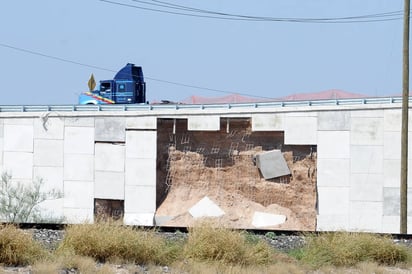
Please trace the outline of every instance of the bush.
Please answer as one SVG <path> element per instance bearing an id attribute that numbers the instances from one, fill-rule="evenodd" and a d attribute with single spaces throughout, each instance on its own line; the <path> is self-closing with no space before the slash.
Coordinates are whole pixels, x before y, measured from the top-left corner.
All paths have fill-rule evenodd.
<path id="1" fill-rule="evenodd" d="M 363 233 L 335 232 L 337 233 L 327 233 L 316 236 L 307 236 L 307 244 L 302 250 L 300 257 L 303 261 L 315 267 L 330 265 L 337 266 L 352 266 L 361 262 L 374 262 L 385 265 L 392 265 L 408 261 L 409 253 L 406 247 L 394 244 L 390 237 Z"/>
<path id="2" fill-rule="evenodd" d="M 26 233 L 12 225 L 5 225 L 0 227 L 0 264 L 12 266 L 28 265 L 40 259 L 44 258 L 48 255 L 46 251 L 41 247 L 41 245 L 34 241 L 30 235 Z"/>
<path id="3" fill-rule="evenodd" d="M 90 257 L 100 262 L 127 262 L 143 264 L 149 263 L 166 265 L 178 257 L 181 250 L 182 249 L 166 241 L 161 237 L 156 235 L 154 231 L 138 230 L 134 230 L 129 227 L 125 227 L 112 222 L 103 222 L 94 224 L 71 225 L 66 230 L 66 236 L 58 249 L 58 253 L 63 253 L 72 252 L 77 255 Z"/>
<path id="4" fill-rule="evenodd" d="M 189 229 L 188 241 L 185 246 L 185 255 L 189 258 L 201 261 L 215 261 L 227 264 L 252 265 L 255 264 L 268 264 L 273 258 L 274 253 L 272 248 L 263 241 L 250 241 L 248 235 L 242 232 L 216 226 L 209 223 L 203 222 Z"/>

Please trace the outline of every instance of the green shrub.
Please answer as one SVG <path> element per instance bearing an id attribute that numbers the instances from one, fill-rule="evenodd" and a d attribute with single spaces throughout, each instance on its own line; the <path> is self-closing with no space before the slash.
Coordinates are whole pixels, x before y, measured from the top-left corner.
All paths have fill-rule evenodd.
<path id="1" fill-rule="evenodd" d="M 165 265 L 179 257 L 181 249 L 163 239 L 153 231 L 139 230 L 134 230 L 129 227 L 125 227 L 112 222 L 103 222 L 94 224 L 71 225 L 66 230 L 66 236 L 58 249 L 58 253 L 72 252 L 77 255 L 90 257 L 100 262 L 124 262 L 141 263 L 145 264 L 149 263 Z"/>
<path id="2" fill-rule="evenodd" d="M 263 241 L 253 241 L 256 239 L 242 232 L 216 226 L 205 222 L 203 222 L 189 229 L 188 241 L 185 246 L 185 254 L 187 258 L 189 258 L 200 261 L 214 261 L 226 264 L 250 265 L 257 264 L 268 264 L 273 258 L 274 252 L 272 248 Z"/>
<path id="3" fill-rule="evenodd" d="M 26 233 L 12 225 L 5 225 L 0 227 L 0 264 L 12 266 L 22 266 L 30 264 L 34 262 L 47 256 L 48 254 L 40 245 L 32 239 L 31 235 Z"/>
<path id="4" fill-rule="evenodd" d="M 300 255 L 301 260 L 315 267 L 330 265 L 337 266 L 352 266 L 361 262 L 374 262 L 385 265 L 394 265 L 408 260 L 409 253 L 406 247 L 394 244 L 390 237 L 361 233 L 335 232 L 337 233 L 327 233 L 316 236 L 307 236 L 307 244 Z"/>

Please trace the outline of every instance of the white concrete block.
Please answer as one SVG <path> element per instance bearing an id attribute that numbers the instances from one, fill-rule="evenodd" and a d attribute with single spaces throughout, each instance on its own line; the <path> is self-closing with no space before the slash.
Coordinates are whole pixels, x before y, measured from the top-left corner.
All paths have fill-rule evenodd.
<path id="1" fill-rule="evenodd" d="M 139 117 L 126 117 L 126 129 L 157 129 L 157 117 L 150 117 L 152 116 L 143 117 L 137 116 Z"/>
<path id="2" fill-rule="evenodd" d="M 42 222 L 48 222 L 46 223 L 60 222 L 64 221 L 64 207 L 63 205 L 64 201 L 63 197 L 58 199 L 53 199 L 47 200 L 37 205 L 37 208 L 39 208 Z"/>
<path id="3" fill-rule="evenodd" d="M 382 223 L 381 232 L 384 233 L 399 233 L 400 231 L 400 216 L 382 216 Z M 408 233 L 410 233 L 409 230 L 408 228 Z M 408 223 L 408 227 L 409 229 L 409 225 Z"/>
<path id="4" fill-rule="evenodd" d="M 12 175 L 13 179 L 32 179 L 33 171 L 33 154 L 28 152 L 9 152 L 5 151 L 3 157 L 4 157 L 3 170 L 9 172 L 10 175 Z"/>
<path id="5" fill-rule="evenodd" d="M 286 219 L 286 216 L 284 215 L 273 214 L 262 212 L 255 212 L 253 216 L 252 224 L 253 226 L 258 228 L 279 225 L 285 223 Z"/>
<path id="6" fill-rule="evenodd" d="M 125 144 L 97 143 L 95 145 L 95 170 L 104 171 L 124 172 L 125 168 Z"/>
<path id="7" fill-rule="evenodd" d="M 349 187 L 350 183 L 350 159 L 325 159 L 321 158 L 323 159 L 318 159 L 317 164 L 317 186 L 344 187 Z"/>
<path id="8" fill-rule="evenodd" d="M 383 202 L 383 174 L 369 174 L 365 173 L 363 174 L 352 174 L 351 176 L 350 201 L 378 202 Z"/>
<path id="9" fill-rule="evenodd" d="M 371 110 L 352 110 L 351 113 L 351 117 L 372 118 L 383 118 L 384 116 L 384 114 L 383 109 L 373 109 Z"/>
<path id="10" fill-rule="evenodd" d="M 384 181 L 383 185 L 385 186 L 383 187 L 399 187 L 400 183 L 400 175 L 401 169 L 400 164 L 400 160 L 384 160 L 383 169 Z M 409 174 L 410 168 L 408 168 L 408 174 Z M 408 182 L 409 180 L 409 176 L 408 177 Z"/>
<path id="11" fill-rule="evenodd" d="M 7 118 L 1 119 L 4 121 L 4 125 L 28 125 L 33 126 L 33 119 L 31 118 L 19 118 L 15 117 L 17 118 Z"/>
<path id="12" fill-rule="evenodd" d="M 94 128 L 84 127 L 65 127 L 64 148 L 64 154 L 94 154 Z"/>
<path id="13" fill-rule="evenodd" d="M 351 173 L 383 173 L 383 146 L 351 146 Z"/>
<path id="14" fill-rule="evenodd" d="M 349 197 L 350 187 L 318 187 L 318 211 L 319 215 L 342 215 L 349 214 Z"/>
<path id="15" fill-rule="evenodd" d="M 206 196 L 203 198 L 190 208 L 189 211 L 192 217 L 196 218 L 209 217 L 219 217 L 225 214 L 225 212 L 215 203 Z"/>
<path id="16" fill-rule="evenodd" d="M 316 230 L 319 231 L 347 231 L 349 227 L 349 218 L 348 214 L 336 215 L 326 215 L 322 214 L 324 215 L 318 215 L 317 218 L 317 225 Z"/>
<path id="17" fill-rule="evenodd" d="M 339 131 L 345 131 L 350 130 L 350 112 L 348 111 L 320 111 L 318 114 L 318 130 Z"/>
<path id="18" fill-rule="evenodd" d="M 76 208 L 89 209 L 94 207 L 94 181 L 64 181 L 64 208 Z"/>
<path id="19" fill-rule="evenodd" d="M 382 202 L 364 202 L 358 201 L 360 202 L 350 202 L 350 208 L 349 229 L 352 231 L 377 232 L 381 231 L 383 211 L 382 210 Z"/>
<path id="20" fill-rule="evenodd" d="M 202 115 L 198 116 L 189 116 L 188 119 L 188 131 L 219 131 L 220 129 L 220 116 L 212 115 Z"/>
<path id="21" fill-rule="evenodd" d="M 64 144 L 63 140 L 39 139 L 34 139 L 34 152 L 33 156 L 34 160 L 34 166 L 54 166 L 59 167 L 63 166 L 63 152 Z"/>
<path id="22" fill-rule="evenodd" d="M 41 116 L 43 117 L 37 118 L 39 119 L 34 119 L 34 138 L 41 139 L 55 139 L 62 140 L 64 136 L 64 119 L 55 117 Z"/>
<path id="23" fill-rule="evenodd" d="M 3 137 L 0 137 L 0 166 L 3 165 L 3 153 L 4 151 L 3 146 L 4 142 L 3 139 L 4 141 Z"/>
<path id="24" fill-rule="evenodd" d="M 65 207 L 64 210 L 64 216 L 67 224 L 78 224 L 93 223 L 94 219 L 94 213 L 93 208 L 69 208 Z"/>
<path id="25" fill-rule="evenodd" d="M 384 130 L 387 131 L 396 131 L 400 132 L 401 130 L 401 109 L 385 109 L 384 112 Z"/>
<path id="26" fill-rule="evenodd" d="M 387 187 L 383 188 L 383 215 L 388 216 L 399 216 L 400 214 L 400 188 L 399 186 L 397 187 Z M 412 199 L 407 198 L 407 204 L 408 210 L 407 208 L 408 219 L 411 219 L 412 215 Z M 408 188 L 407 195 L 407 197 L 412 197 L 412 188 Z"/>
<path id="27" fill-rule="evenodd" d="M 282 113 L 276 113 L 272 114 L 252 114 L 251 120 L 252 122 L 252 131 L 284 131 L 284 114 Z"/>
<path id="28" fill-rule="evenodd" d="M 388 131 L 384 132 L 384 159 L 400 159 L 401 157 L 401 136 L 400 132 L 391 131 Z"/>
<path id="29" fill-rule="evenodd" d="M 383 128 L 384 124 L 383 122 L 383 118 L 355 118 L 351 117 L 351 145 L 383 145 Z"/>
<path id="30" fill-rule="evenodd" d="M 125 129 L 126 123 L 124 117 L 99 117 L 95 119 L 95 141 L 112 142 L 125 142 Z"/>
<path id="31" fill-rule="evenodd" d="M 125 185 L 125 204 L 124 202 L 125 209 L 125 213 L 154 213 L 156 210 L 156 187 L 150 186 L 131 186 Z"/>
<path id="32" fill-rule="evenodd" d="M 0 138 L 3 138 L 4 136 L 4 124 L 3 119 L 0 119 Z"/>
<path id="33" fill-rule="evenodd" d="M 139 186 L 137 185 L 146 186 L 156 186 L 156 159 L 144 159 L 126 158 L 125 184 L 130 185 Z"/>
<path id="34" fill-rule="evenodd" d="M 64 123 L 66 127 L 89 127 L 94 128 L 95 126 L 95 118 L 93 117 L 65 117 L 64 119 Z"/>
<path id="35" fill-rule="evenodd" d="M 285 142 L 284 140 L 285 145 L 315 145 L 318 143 L 317 134 L 317 117 L 311 117 L 303 116 L 305 117 L 284 116 L 285 136 Z"/>
<path id="36" fill-rule="evenodd" d="M 94 181 L 94 159 L 93 155 L 66 154 L 64 157 L 64 180 L 73 181 Z"/>
<path id="37" fill-rule="evenodd" d="M 115 172 L 95 171 L 95 178 L 94 197 L 102 199 L 109 199 L 124 200 L 125 181 L 125 177 L 123 172 Z"/>
<path id="38" fill-rule="evenodd" d="M 54 190 L 59 191 L 63 194 L 63 167 L 34 167 L 33 174 L 34 179 L 38 179 L 39 178 L 43 179 L 44 184 L 44 188 L 46 191 L 54 189 Z"/>
<path id="39" fill-rule="evenodd" d="M 126 131 L 126 158 L 157 158 L 157 131 Z"/>
<path id="40" fill-rule="evenodd" d="M 6 124 L 4 127 L 4 151 L 27 152 L 33 152 L 33 125 L 10 125 Z"/>
<path id="41" fill-rule="evenodd" d="M 318 159 L 345 159 L 350 158 L 350 131 L 318 131 L 318 138 L 317 155 Z"/>
<path id="42" fill-rule="evenodd" d="M 125 213 L 123 218 L 123 222 L 125 225 L 129 225 L 148 226 L 153 226 L 154 224 L 154 213 Z"/>

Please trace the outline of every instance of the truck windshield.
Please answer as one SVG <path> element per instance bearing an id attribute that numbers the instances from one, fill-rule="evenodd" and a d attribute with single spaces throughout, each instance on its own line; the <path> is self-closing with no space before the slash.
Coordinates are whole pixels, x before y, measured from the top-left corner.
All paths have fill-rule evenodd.
<path id="1" fill-rule="evenodd" d="M 103 92 L 110 92 L 111 90 L 111 83 L 109 82 L 104 82 L 100 84 L 100 91 Z"/>

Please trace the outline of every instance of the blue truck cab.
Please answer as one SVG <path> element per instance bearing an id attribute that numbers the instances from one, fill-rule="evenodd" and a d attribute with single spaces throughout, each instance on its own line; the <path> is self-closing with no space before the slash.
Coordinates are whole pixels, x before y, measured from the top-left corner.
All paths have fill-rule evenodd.
<path id="1" fill-rule="evenodd" d="M 95 90 L 81 93 L 79 97 L 79 104 L 127 104 L 146 103 L 146 86 L 144 80 L 142 68 L 129 63 L 119 71 L 115 76 L 113 80 L 106 80 L 100 81 L 98 90 Z"/>

